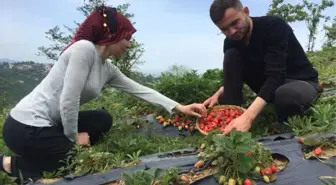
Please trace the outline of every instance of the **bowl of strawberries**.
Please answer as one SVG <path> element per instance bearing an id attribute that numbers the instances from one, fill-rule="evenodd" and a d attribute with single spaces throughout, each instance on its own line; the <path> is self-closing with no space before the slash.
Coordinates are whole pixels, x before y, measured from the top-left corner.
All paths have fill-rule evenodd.
<path id="1" fill-rule="evenodd" d="M 208 113 L 206 117 L 198 118 L 196 122 L 196 129 L 197 129 L 204 135 L 208 135 L 208 132 L 210 132 L 218 129 L 222 131 L 229 125 L 232 120 L 242 115 L 243 113 L 246 109 L 243 108 L 238 106 L 232 105 L 219 105 L 209 109 L 208 108 Z"/>

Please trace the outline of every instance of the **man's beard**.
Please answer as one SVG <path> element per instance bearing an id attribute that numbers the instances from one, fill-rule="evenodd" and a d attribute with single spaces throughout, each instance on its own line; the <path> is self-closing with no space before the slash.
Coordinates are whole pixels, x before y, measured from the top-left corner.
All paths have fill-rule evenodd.
<path id="1" fill-rule="evenodd" d="M 238 32 L 234 35 L 231 38 L 235 40 L 239 40 L 244 41 L 248 35 L 249 34 L 250 26 L 249 22 L 247 17 L 245 17 L 245 23 L 243 29 L 242 27 L 242 31 Z"/>
<path id="2" fill-rule="evenodd" d="M 242 38 L 242 40 L 245 40 L 249 34 L 250 29 L 250 25 L 247 17 L 246 16 L 245 21 L 246 21 L 245 32 Z"/>

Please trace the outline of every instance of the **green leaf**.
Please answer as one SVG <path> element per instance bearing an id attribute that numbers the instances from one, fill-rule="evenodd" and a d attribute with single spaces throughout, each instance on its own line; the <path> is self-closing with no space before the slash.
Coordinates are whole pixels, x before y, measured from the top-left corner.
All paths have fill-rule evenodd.
<path id="1" fill-rule="evenodd" d="M 156 168 L 152 168 L 148 170 L 145 172 L 154 178 L 155 176 Z"/>
<path id="2" fill-rule="evenodd" d="M 160 168 L 152 168 L 148 170 L 147 169 L 146 173 L 153 177 L 155 179 L 161 178 L 166 172 L 166 171 Z"/>
<path id="3" fill-rule="evenodd" d="M 239 164 L 238 171 L 242 173 L 246 173 L 250 171 L 255 165 L 256 164 L 254 160 L 253 161 L 253 157 L 245 155 L 246 154 L 240 154 L 239 156 L 238 154 Z"/>
<path id="4" fill-rule="evenodd" d="M 245 153 L 252 151 L 251 144 L 250 146 L 247 142 L 247 144 L 241 144 L 236 146 L 236 149 L 238 152 L 239 153 L 247 154 Z"/>
<path id="5" fill-rule="evenodd" d="M 125 184 L 133 184 L 133 182 L 134 184 L 133 179 L 129 173 L 125 172 L 123 173 L 122 174 L 122 178 L 125 182 Z"/>
<path id="6" fill-rule="evenodd" d="M 156 179 L 160 178 L 166 174 L 166 171 L 160 168 L 156 169 L 154 178 Z"/>
<path id="7" fill-rule="evenodd" d="M 233 150 L 234 148 L 234 144 L 232 140 L 230 140 L 230 138 L 219 136 L 214 137 L 213 139 L 215 143 L 216 147 L 220 148 L 219 150 L 223 151 L 228 150 Z"/>

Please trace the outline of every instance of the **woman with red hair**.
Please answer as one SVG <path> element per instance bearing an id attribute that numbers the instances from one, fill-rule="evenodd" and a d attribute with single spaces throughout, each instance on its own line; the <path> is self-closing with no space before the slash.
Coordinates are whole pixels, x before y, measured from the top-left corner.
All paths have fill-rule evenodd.
<path id="1" fill-rule="evenodd" d="M 10 112 L 3 128 L 3 138 L 7 146 L 17 155 L 13 156 L 0 156 L 0 170 L 18 178 L 21 173 L 24 178 L 40 178 L 43 171 L 54 171 L 61 166 L 60 161 L 65 159 L 67 153 L 76 145 L 89 146 L 96 143 L 102 134 L 107 132 L 111 128 L 112 122 L 112 117 L 107 111 L 99 110 L 79 111 L 81 105 L 97 97 L 106 83 L 114 87 L 136 96 L 144 100 L 163 107 L 171 113 L 174 109 L 188 115 L 199 116 L 206 111 L 204 105 L 200 104 L 181 105 L 156 91 L 137 83 L 127 77 L 113 64 L 105 61 L 109 56 L 122 56 L 131 45 L 130 40 L 136 30 L 128 19 L 113 8 L 103 6 L 93 11 L 80 26 L 70 43 L 61 54 L 58 60 L 48 74 L 36 88 L 19 102 Z"/>

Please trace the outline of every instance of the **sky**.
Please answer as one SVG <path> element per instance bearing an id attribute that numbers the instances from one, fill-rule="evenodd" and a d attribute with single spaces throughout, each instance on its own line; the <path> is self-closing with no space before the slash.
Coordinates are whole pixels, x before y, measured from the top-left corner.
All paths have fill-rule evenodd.
<path id="1" fill-rule="evenodd" d="M 223 42 L 225 37 L 215 25 L 211 21 L 209 15 L 209 7 L 213 0 L 128 0 L 110 0 L 107 4 L 116 6 L 128 2 L 130 3 L 129 12 L 135 15 L 134 20 L 137 31 L 134 35 L 135 39 L 144 45 L 145 52 L 140 59 L 146 62 L 138 69 L 145 73 L 157 74 L 168 69 L 171 65 L 182 65 L 196 70 L 202 73 L 208 69 L 222 68 L 223 56 Z M 37 62 L 42 62 L 53 63 L 54 61 L 49 60 L 44 56 L 37 56 L 38 46 L 48 46 L 52 43 L 46 37 L 45 32 L 57 25 L 74 26 L 74 21 L 81 22 L 86 18 L 75 8 L 84 4 L 84 0 L 60 0 L 56 1 L 36 0 L 25 1 L 21 0 L 0 0 L 0 23 L 1 27 L 0 32 L 0 58 L 6 58 L 14 60 L 23 61 L 31 60 Z M 265 15 L 272 0 L 242 0 L 243 5 L 249 7 L 251 16 L 261 16 Z M 305 50 L 308 42 L 308 31 L 304 22 L 290 23 L 296 35 Z M 316 45 L 315 49 L 319 49 L 323 41 L 324 32 L 322 30 L 322 24 L 320 24 L 316 41 Z M 325 11 L 325 15 L 335 16 L 336 14 L 332 7 Z M 301 2 L 301 0 L 290 0 L 293 3 Z M 310 0 L 318 3 L 318 0 Z"/>

